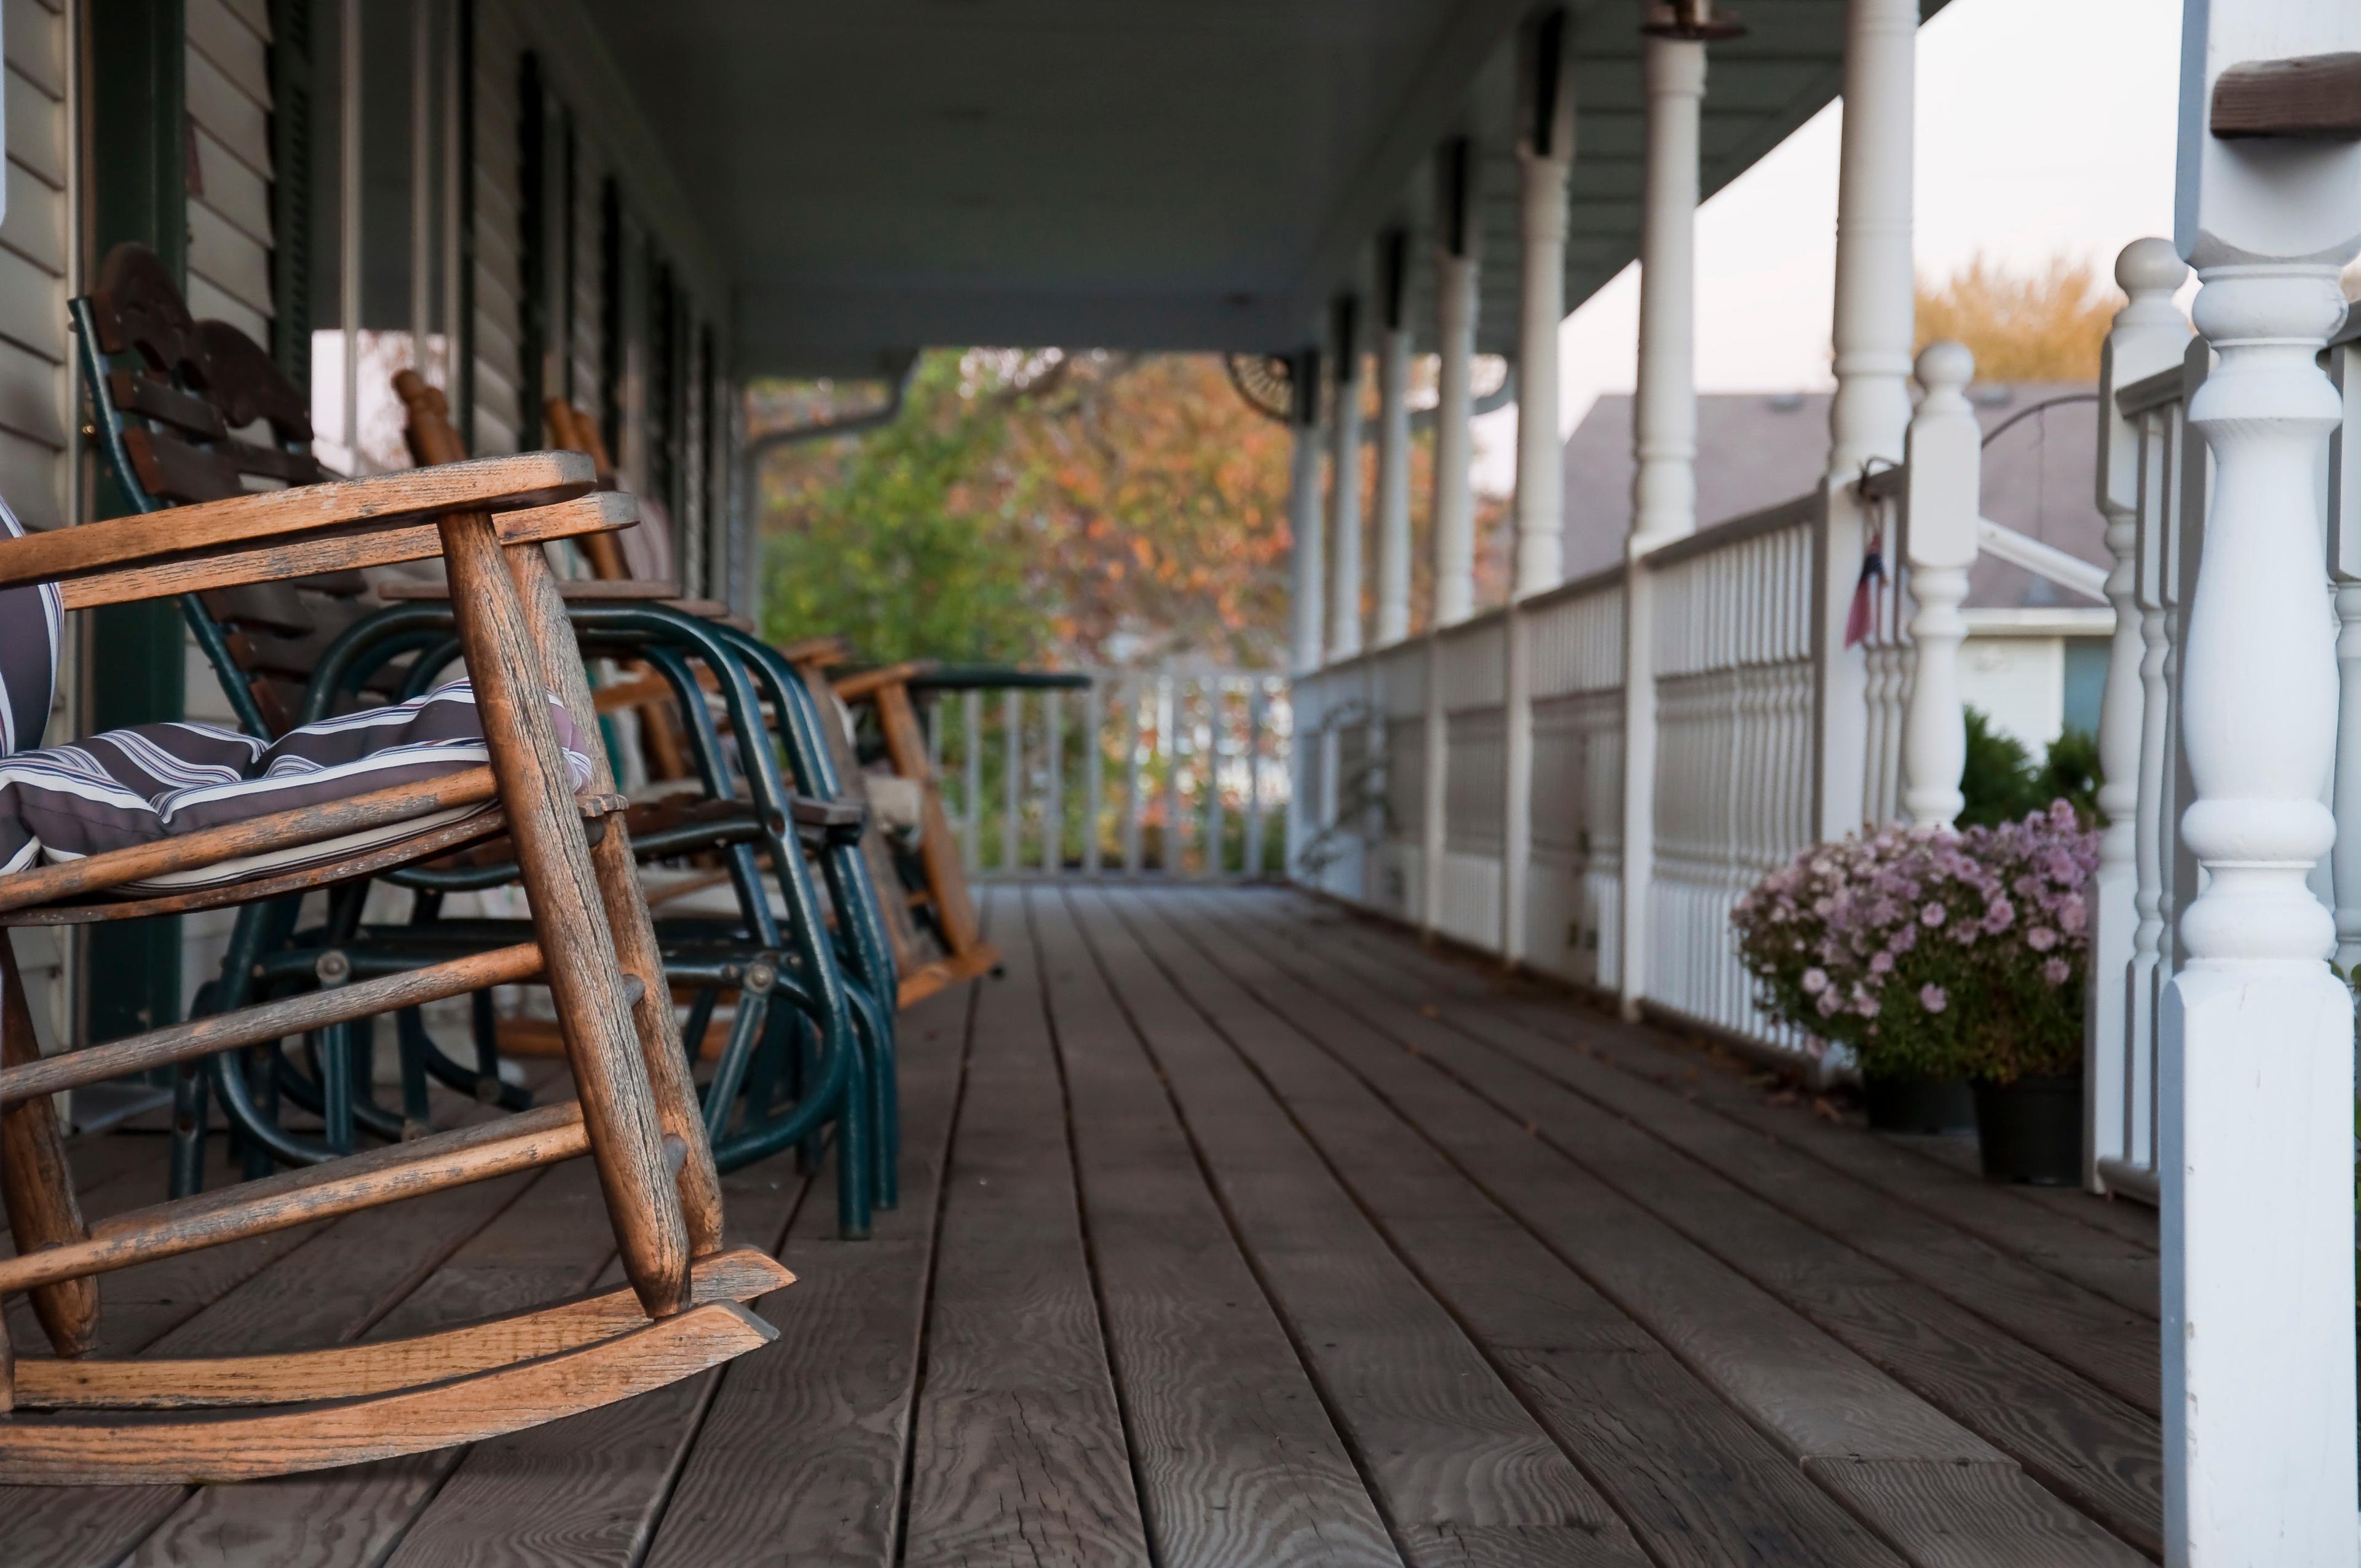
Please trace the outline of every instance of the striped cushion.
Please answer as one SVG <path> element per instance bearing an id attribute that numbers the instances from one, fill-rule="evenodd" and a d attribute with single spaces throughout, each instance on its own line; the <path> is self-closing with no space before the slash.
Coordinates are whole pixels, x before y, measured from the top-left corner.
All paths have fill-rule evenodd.
<path id="1" fill-rule="evenodd" d="M 198 723 L 156 723 L 107 732 L 70 745 L 0 757 L 0 872 L 17 871 L 39 860 L 61 861 L 473 768 L 488 761 L 471 685 L 461 679 L 405 703 L 305 725 L 269 743 L 219 727 Z M 489 801 L 315 843 L 124 884 L 120 894 L 182 891 L 335 862 L 498 807 Z M 577 790 L 588 783 L 591 762 L 578 751 L 567 712 L 552 697 L 552 716 Z"/>
<path id="2" fill-rule="evenodd" d="M 44 583 L 0 587 L 0 757 L 40 745 L 53 699 L 54 682 L 62 636 L 63 611 L 61 592 L 55 584 Z M 17 538 L 27 531 L 4 500 L 0 500 L 0 536 Z"/>

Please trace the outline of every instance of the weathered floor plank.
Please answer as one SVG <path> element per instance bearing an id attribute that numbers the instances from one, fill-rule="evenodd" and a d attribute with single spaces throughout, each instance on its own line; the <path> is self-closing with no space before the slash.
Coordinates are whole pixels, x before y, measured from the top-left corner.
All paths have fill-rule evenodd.
<path id="1" fill-rule="evenodd" d="M 757 1308 L 783 1332 L 776 1342 L 730 1365 L 656 1533 L 646 1568 L 746 1568 L 782 1563 L 884 1568 L 895 1561 L 912 1399 L 949 1139 L 965 1052 L 972 992 L 963 987 L 932 997 L 902 1017 L 898 1026 L 904 1142 L 900 1206 L 876 1214 L 870 1240 L 848 1243 L 835 1236 L 832 1174 L 825 1170 L 796 1217 L 779 1256 L 799 1277 L 790 1290 Z"/>
<path id="2" fill-rule="evenodd" d="M 1681 1568 L 1807 1561 L 1831 1568 L 1901 1562 L 1804 1475 L 1793 1460 L 1679 1363 L 1664 1346 L 1575 1274 L 1400 1123 L 1390 1108 L 1225 973 L 1197 961 L 1152 918 L 1139 918 L 1140 930 L 1162 933 L 1145 944 L 1188 1001 L 1258 1071 L 1402 1255 L 1482 1344 L 1523 1399 L 1630 1523 L 1654 1562 Z M 1123 951 L 1134 938 L 1105 917 L 1103 905 L 1093 938 Z"/>
<path id="3" fill-rule="evenodd" d="M 1406 1552 L 1416 1563 L 1638 1564 L 1647 1560 L 1627 1526 L 1519 1401 L 1462 1328 L 1389 1246 L 1267 1091 L 1135 943 L 1105 943 L 1099 950 L 1106 973 L 1172 1090 L 1189 1135 L 1211 1170 L 1234 1223 Z M 1089 929 L 1104 926 L 1090 894 L 1076 895 Z"/>
<path id="4" fill-rule="evenodd" d="M 1474 1171 L 1498 1170 L 1487 1184 L 1565 1256 L 1792 1443 L 1798 1458 L 1953 1459 L 1927 1467 L 1930 1486 L 1959 1471 L 1962 1508 L 1974 1490 L 1997 1485 L 2023 1489 L 2021 1513 L 2048 1521 L 2023 1544 L 2059 1556 L 2055 1537 L 2081 1541 L 2080 1562 L 2138 1562 L 2137 1556 L 2048 1495 L 1949 1416 L 1979 1414 L 1982 1431 L 2009 1437 L 2014 1455 L 2049 1462 L 2048 1478 L 2115 1495 L 2117 1514 L 2139 1518 L 2147 1457 L 2096 1445 L 2082 1425 L 2106 1414 L 2105 1395 L 2074 1387 L 2063 1368 L 2024 1368 L 2030 1351 L 1993 1334 L 1991 1372 L 2015 1364 L 2027 1398 L 2049 1399 L 2031 1415 L 2004 1389 L 1989 1411 L 1938 1413 L 1888 1379 L 1905 1347 L 1855 1337 L 1864 1321 L 1918 1336 L 1917 1319 L 1948 1304 L 1863 1255 L 1847 1252 L 1569 1091 L 1387 994 L 1374 966 L 1327 978 L 1322 1006 L 1344 1011 L 1363 1025 L 1329 1042 L 1407 1115 L 1438 1137 Z M 1913 1511 L 1871 1518 L 1879 1530 L 1918 1562 L 1938 1556 L 1927 1517 Z M 1782 1298 L 1761 1313 L 1712 1316 L 1705 1303 L 1732 1285 Z M 1719 1268 L 1739 1258 L 1739 1272 L 1718 1288 L 1705 1275 L 1675 1278 L 1687 1245 L 1702 1245 Z M 1905 1453 L 1911 1405 L 1922 1413 L 1919 1442 L 1948 1433 L 1973 1452 Z M 1815 1331 L 1827 1330 L 1876 1365 L 1851 1362 L 1852 1398 L 1833 1377 L 1851 1357 Z M 1796 1356 L 1817 1342 L 1821 1379 L 1792 1380 Z M 1613 1201 L 1566 1178 L 1576 1164 L 1615 1191 Z M 2116 1412 L 2126 1443 L 2153 1433 L 2134 1412 Z M 1951 1336 L 1992 1332 L 1956 1308 Z M 1319 977 L 1317 962 L 1294 952 L 1278 955 L 1289 968 Z M 1967 1475 L 1977 1461 L 2006 1471 L 2010 1482 Z M 1491 1134 L 1465 1094 L 1473 1090 L 1489 1108 Z M 1653 1222 L 1642 1226 L 1620 1206 L 1635 1202 Z M 1608 1224 L 1620 1222 L 1620 1245 L 1604 1245 Z M 1787 1344 L 1763 1336 L 1772 1326 L 1784 1327 Z M 1519 1124 L 1541 1137 L 1507 1137 Z M 1462 1122 L 1446 1128 L 1445 1108 Z"/>
<path id="5" fill-rule="evenodd" d="M 1005 978 L 982 988 L 947 1179 L 917 1415 L 904 1562 L 919 1568 L 1073 1563 L 1145 1568 L 1151 1561 L 1085 1253 L 1060 1091 L 1033 947 L 1006 890 L 993 895 L 993 937 L 1005 956 Z"/>
<path id="6" fill-rule="evenodd" d="M 1099 971 L 1064 901 L 1053 891 L 1035 888 L 1027 897 L 1068 1093 L 1093 1257 L 1150 1534 L 1160 1568 L 1226 1568 L 1244 1563 L 1282 1563 L 1305 1568 L 1401 1564 L 1317 1394 L 1231 1234 L 1137 1038 Z"/>
<path id="7" fill-rule="evenodd" d="M 2151 1417 L 2159 1411 L 2159 1351 L 2155 1322 L 1833 1169 L 1778 1138 L 1721 1114 L 1693 1099 L 1695 1080 L 1676 1078 L 1670 1086 L 1608 1064 L 1601 1053 L 1638 1048 L 1617 1037 L 1614 1047 L 1599 1043 L 1609 1030 L 1579 1017 L 1574 1036 L 1551 1038 L 1479 1010 L 1455 1006 L 1440 1025 L 1499 1050 L 1611 1113 L 1623 1117 L 1805 1225 L 1918 1282 L 2015 1338 L 2041 1351 Z M 1348 984 L 1375 986 L 1400 1010 L 1415 1007 L 1426 993 L 1422 982 L 1403 979 L 1397 965 L 1323 945 L 1317 949 Z M 1837 1127 L 1826 1130 L 1852 1143 L 1877 1144 Z M 1410 1026 L 1424 1031 L 1430 1023 L 1421 1017 Z"/>
<path id="8" fill-rule="evenodd" d="M 1800 1101 L 1773 1107 L 1749 1090 L 1742 1072 L 1715 1074 L 1707 1058 L 1713 1047 L 1687 1042 L 1664 1030 L 1628 1025 L 1552 987 L 1485 970 L 1474 958 L 1431 951 L 1372 921 L 1297 892 L 1272 894 L 1264 908 L 1301 928 L 1335 936 L 1371 954 L 1389 955 L 1448 994 L 1563 1038 L 1572 1030 L 1633 1045 L 1682 1074 L 1687 1085 L 1723 1109 L 1753 1113 L 1749 1118 L 1841 1169 L 1856 1172 L 1971 1231 L 2153 1317 L 2157 1314 L 2154 1256 L 2159 1246 L 2156 1212 L 2136 1201 L 2102 1201 L 2070 1189 L 1996 1187 L 1982 1180 L 1971 1140 L 1953 1138 L 1861 1138 L 1859 1128 L 1819 1121 Z M 1895 1153 L 1916 1155 L 1917 1160 L 1894 1163 Z"/>

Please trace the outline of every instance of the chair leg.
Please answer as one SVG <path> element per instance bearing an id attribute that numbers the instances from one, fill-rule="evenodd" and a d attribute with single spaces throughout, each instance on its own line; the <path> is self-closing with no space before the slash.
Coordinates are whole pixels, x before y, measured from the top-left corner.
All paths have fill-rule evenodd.
<path id="1" fill-rule="evenodd" d="M 53 1101 L 46 1096 L 19 1103 L 0 1114 L 0 1194 L 18 1253 L 28 1253 L 49 1245 L 87 1239 L 89 1234 L 80 1213 Z M 35 1311 L 55 1352 L 62 1357 L 87 1354 L 96 1342 L 99 1305 L 96 1280 L 85 1277 L 37 1288 L 30 1292 Z M 9 936 L 0 930 L 0 1066 L 16 1067 L 36 1060 L 39 1055 L 28 1004 Z M 5 1328 L 0 1328 L 0 1394 L 7 1388 Z"/>
<path id="2" fill-rule="evenodd" d="M 688 1299 L 690 1243 L 629 1002 L 619 979 L 624 974 L 544 690 L 544 659 L 533 638 L 504 551 L 489 516 L 459 513 L 439 522 L 457 623 L 491 762 L 500 789 L 593 1154 L 626 1275 L 651 1318 L 681 1312 Z M 684 1140 L 684 1166 L 702 1140 Z M 662 994 L 663 973 L 642 976 Z"/>
<path id="3" fill-rule="evenodd" d="M 656 1117 L 665 1135 L 677 1141 L 683 1156 L 676 1178 L 677 1195 L 693 1253 L 700 1256 L 723 1245 L 721 1189 L 709 1145 L 699 1134 L 701 1123 L 690 1062 L 684 1052 L 677 1018 L 631 843 L 620 818 L 610 818 L 590 856 L 601 903 L 621 971 L 642 979 L 643 991 L 633 1009 L 632 1023 Z M 587 745 L 596 717 L 570 620 L 540 545 L 526 545 L 506 551 L 506 564 L 550 690 L 566 705 Z M 590 747 L 594 788 L 614 788 L 603 748 Z"/>

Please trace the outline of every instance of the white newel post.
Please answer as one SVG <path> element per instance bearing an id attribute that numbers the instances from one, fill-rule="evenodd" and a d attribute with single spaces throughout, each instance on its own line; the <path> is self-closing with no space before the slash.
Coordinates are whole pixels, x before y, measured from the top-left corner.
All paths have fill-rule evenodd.
<path id="1" fill-rule="evenodd" d="M 1558 423 L 1558 334 L 1564 313 L 1564 273 L 1575 115 L 1565 49 L 1565 13 L 1545 16 L 1533 29 L 1526 59 L 1525 123 L 1521 137 L 1521 265 L 1518 336 L 1519 412 L 1515 503 L 1516 539 L 1510 604 L 1504 623 L 1503 820 L 1500 890 L 1500 952 L 1507 964 L 1521 963 L 1525 955 L 1527 877 L 1532 833 L 1532 744 L 1529 636 L 1516 600 L 1557 586 L 1563 565 L 1564 459 Z"/>
<path id="2" fill-rule="evenodd" d="M 1699 186 L 1700 113 L 1706 76 L 1705 45 L 1700 41 L 1651 36 L 1644 44 L 1643 66 L 1647 107 L 1641 247 L 1642 279 L 1634 418 L 1633 523 L 1627 543 L 1624 708 L 1625 729 L 1619 992 L 1622 1011 L 1635 1018 L 1647 990 L 1657 770 L 1653 583 L 1642 562 L 1649 552 L 1696 531 L 1695 225 Z"/>
<path id="3" fill-rule="evenodd" d="M 2181 820 L 2182 841 L 2208 876 L 2179 920 L 2183 966 L 2166 989 L 2161 1014 L 2160 1136 L 2166 1563 L 2197 1568 L 2277 1564 L 2349 1568 L 2361 1560 L 2361 1511 L 2356 1509 L 2353 999 L 2326 967 L 2335 927 L 2306 880 L 2336 832 L 2323 797 L 2334 752 L 2338 700 L 2334 635 L 2323 592 L 2321 472 L 2341 407 L 2315 357 L 2345 313 L 2337 273 L 2361 245 L 2361 142 L 2278 136 L 2230 141 L 2212 134 L 2214 90 L 2231 68 L 2361 49 L 2361 10 L 2347 0 L 2186 0 L 2175 247 L 2200 272 L 2195 324 L 2218 358 L 2188 410 L 2214 456 L 2214 489 L 2181 650 L 2180 730 L 2193 795 Z M 2278 109 L 2301 111 L 2304 94 L 2279 93 Z"/>
<path id="4" fill-rule="evenodd" d="M 2132 1042 L 2129 980 L 2137 927 L 2139 779 L 2145 708 L 2143 615 L 2137 594 L 2137 534 L 2141 481 L 2139 430 L 2116 406 L 2115 390 L 2179 365 L 2187 349 L 2189 326 L 2172 299 L 2188 271 L 2168 241 L 2148 237 L 2125 247 L 2114 273 L 2128 297 L 2103 347 L 2096 484 L 2112 563 L 2105 590 L 2116 614 L 2097 737 L 2103 779 L 2097 804 L 2104 819 L 2097 871 L 2091 884 L 2091 975 L 2085 1004 L 2086 1177 L 2093 1190 L 2102 1190 L 2098 1161 L 2128 1157 L 2119 1091 Z"/>
<path id="5" fill-rule="evenodd" d="M 1379 410 L 1377 441 L 1376 528 L 1378 545 L 1376 646 L 1388 646 L 1407 639 L 1410 629 L 1411 559 L 1410 481 L 1411 439 L 1407 397 L 1411 345 L 1407 313 L 1407 236 L 1398 231 L 1386 237 L 1381 249 L 1379 290 L 1380 330 L 1378 345 Z"/>
<path id="6" fill-rule="evenodd" d="M 1831 445 L 1825 489 L 1826 532 L 1817 565 L 1814 602 L 1816 831 L 1822 837 L 1841 837 L 1865 819 L 1867 662 L 1861 650 L 1844 648 L 1844 626 L 1868 540 L 1870 506 L 1852 488 L 1865 466 L 1900 461 L 1911 411 L 1908 391 L 1915 318 L 1912 236 L 1912 174 L 1916 0 L 1849 0 L 1833 331 L 1837 385 L 1830 413 Z"/>
<path id="7" fill-rule="evenodd" d="M 1901 778 L 1902 814 L 1910 824 L 1951 827 L 1964 804 L 1960 784 L 1967 752 L 1958 652 L 1967 627 L 1960 612 L 1978 549 L 1977 526 L 1980 514 L 1981 427 L 1964 392 L 1974 372 L 1971 354 L 1956 341 L 1928 345 L 1916 360 L 1916 375 L 1925 393 L 1906 433 L 1906 543 L 1910 593 L 1916 606 L 1909 629 L 1915 651 L 1915 668 L 1904 715 Z"/>
<path id="8" fill-rule="evenodd" d="M 1446 145 L 1437 159 L 1436 320 L 1438 356 L 1438 402 L 1433 478 L 1433 609 L 1427 627 L 1421 928 L 1431 937 L 1441 927 L 1446 846 L 1449 737 L 1438 630 L 1467 620 L 1473 609 L 1472 373 L 1477 308 L 1476 225 L 1470 222 L 1474 165 L 1471 144 L 1464 137 Z"/>
<path id="9" fill-rule="evenodd" d="M 1337 301 L 1334 314 L 1334 405 L 1332 411 L 1331 497 L 1333 578 L 1330 594 L 1329 662 L 1337 662 L 1355 657 L 1362 648 L 1363 546 L 1361 477 L 1362 418 L 1356 301 L 1348 295 Z"/>

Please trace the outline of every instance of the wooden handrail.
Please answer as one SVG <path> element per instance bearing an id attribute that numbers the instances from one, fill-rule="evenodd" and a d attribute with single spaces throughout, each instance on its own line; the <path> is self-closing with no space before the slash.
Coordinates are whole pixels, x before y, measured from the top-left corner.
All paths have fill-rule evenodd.
<path id="1" fill-rule="evenodd" d="M 0 586 L 54 580 L 225 545 L 470 511 L 511 510 L 571 499 L 589 490 L 595 478 L 588 460 L 576 453 L 536 453 L 445 465 L 345 481 L 294 487 L 34 533 L 0 543 Z"/>

